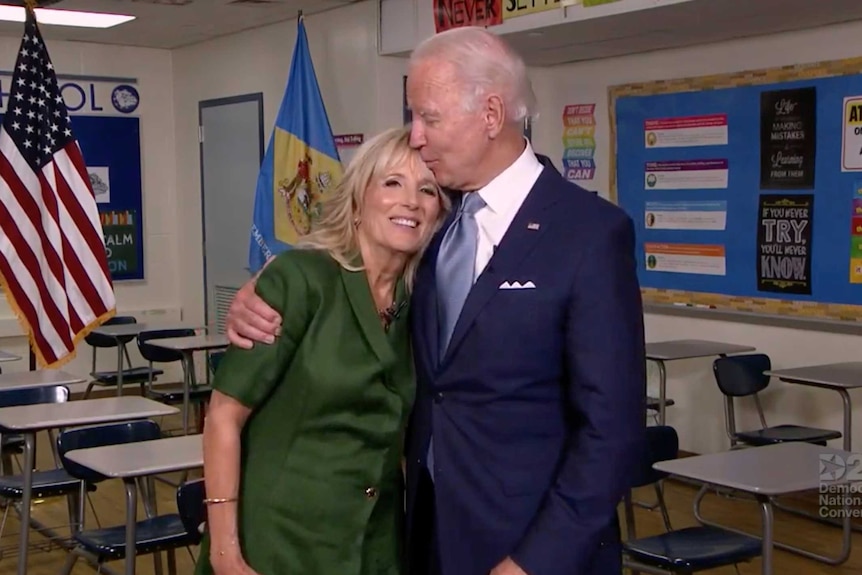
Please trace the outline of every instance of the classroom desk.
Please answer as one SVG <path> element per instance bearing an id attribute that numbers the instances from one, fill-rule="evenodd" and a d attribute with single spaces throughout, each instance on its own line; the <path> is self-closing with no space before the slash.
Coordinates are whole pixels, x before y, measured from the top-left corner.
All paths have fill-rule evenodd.
<path id="1" fill-rule="evenodd" d="M 59 370 L 38 370 L 32 371 L 0 374 L 0 391 L 8 391 L 58 386 L 65 386 L 86 381 L 82 378 Z M 0 459 L 0 474 L 5 474 L 7 470 L 3 461 Z"/>
<path id="2" fill-rule="evenodd" d="M 136 551 L 137 489 L 135 481 L 138 478 L 163 473 L 188 470 L 203 467 L 203 456 L 202 435 L 188 435 L 155 440 L 68 451 L 66 457 L 73 461 L 108 477 L 123 479 L 126 490 L 126 542 L 125 575 L 134 575 L 136 566 Z"/>
<path id="3" fill-rule="evenodd" d="M 0 408 L 0 432 L 9 432 L 18 433 L 24 436 L 23 467 L 23 493 L 21 507 L 18 571 L 18 575 L 26 575 L 30 519 L 30 505 L 32 497 L 32 472 L 34 465 L 35 436 L 37 432 L 59 428 L 97 424 L 165 416 L 175 414 L 178 410 L 174 407 L 140 397 L 132 396 L 87 400 L 48 404 L 40 404 Z"/>
<path id="4" fill-rule="evenodd" d="M 851 523 L 849 513 L 843 519 L 842 550 L 839 556 L 831 557 L 817 554 L 785 544 L 774 541 L 773 497 L 819 488 L 825 482 L 821 474 L 821 456 L 835 456 L 845 461 L 852 455 L 846 451 L 800 442 L 793 442 L 723 452 L 658 462 L 654 466 L 656 470 L 704 483 L 694 503 L 694 515 L 702 524 L 709 525 L 755 537 L 757 535 L 709 522 L 702 517 L 699 506 L 710 485 L 733 489 L 754 495 L 761 508 L 762 520 L 762 575 L 772 575 L 773 548 L 778 547 L 816 560 L 835 565 L 842 563 L 849 557 L 851 542 Z"/>
<path id="5" fill-rule="evenodd" d="M 722 357 L 732 354 L 750 352 L 757 349 L 751 346 L 731 344 L 705 340 L 685 339 L 646 343 L 646 358 L 657 363 L 659 370 L 659 425 L 664 425 L 666 420 L 665 416 L 666 400 L 666 386 L 667 380 L 665 363 L 670 361 L 687 359 L 702 358 L 715 356 Z"/>
<path id="6" fill-rule="evenodd" d="M 765 374 L 789 383 L 833 390 L 840 395 L 843 405 L 843 447 L 845 451 L 851 451 L 852 445 L 852 408 L 850 396 L 848 390 L 862 387 L 862 362 L 846 362 L 838 363 L 815 365 L 785 369 L 767 370 Z"/>
<path id="7" fill-rule="evenodd" d="M 183 399 L 182 422 L 184 434 L 188 434 L 189 400 L 190 389 L 196 384 L 193 353 L 197 351 L 208 351 L 226 348 L 230 343 L 225 335 L 213 335 L 205 335 L 171 338 L 164 338 L 148 340 L 148 344 L 166 349 L 180 352 L 182 356 L 182 362 L 184 374 L 183 385 Z"/>
<path id="8" fill-rule="evenodd" d="M 42 370 L 0 374 L 0 391 L 27 389 L 45 387 L 70 385 L 84 382 L 85 379 L 60 370 L 47 370 Z"/>
<path id="9" fill-rule="evenodd" d="M 123 361 L 126 350 L 126 343 L 120 338 L 124 337 L 135 337 L 139 334 L 144 331 L 168 329 L 180 329 L 189 328 L 189 326 L 181 323 L 158 324 L 148 323 L 130 323 L 128 324 L 113 324 L 101 325 L 90 332 L 92 333 L 115 339 L 117 346 L 117 397 L 122 396 L 123 378 Z"/>
<path id="10" fill-rule="evenodd" d="M 17 355 L 7 352 L 0 350 L 0 363 L 15 361 L 21 360 L 21 357 Z"/>

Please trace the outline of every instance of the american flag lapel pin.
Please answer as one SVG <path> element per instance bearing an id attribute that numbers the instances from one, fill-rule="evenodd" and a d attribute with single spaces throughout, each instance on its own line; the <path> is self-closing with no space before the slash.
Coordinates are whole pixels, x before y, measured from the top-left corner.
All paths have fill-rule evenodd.
<path id="1" fill-rule="evenodd" d="M 539 230 L 540 226 L 540 224 L 535 222 L 532 222 L 528 223 L 527 228 L 529 230 Z"/>

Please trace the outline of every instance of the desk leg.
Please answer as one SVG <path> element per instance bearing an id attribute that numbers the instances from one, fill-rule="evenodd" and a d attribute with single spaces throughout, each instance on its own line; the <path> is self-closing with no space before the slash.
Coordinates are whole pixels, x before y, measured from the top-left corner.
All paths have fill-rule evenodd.
<path id="1" fill-rule="evenodd" d="M 659 408 L 659 424 L 664 426 L 666 421 L 666 386 L 667 380 L 665 363 L 661 360 L 657 360 L 659 372 L 659 399 L 660 403 Z"/>
<path id="2" fill-rule="evenodd" d="M 123 360 L 125 352 L 125 343 L 118 338 L 118 344 L 117 348 L 118 352 L 117 380 L 117 393 L 116 391 L 118 397 L 122 396 L 123 380 Z"/>
<path id="3" fill-rule="evenodd" d="M 770 501 L 768 497 L 759 496 L 758 501 L 761 507 L 762 523 L 762 567 L 761 571 L 762 575 L 772 575 L 773 571 L 773 561 L 774 535 L 773 531 L 774 521 L 773 509 Z"/>
<path id="4" fill-rule="evenodd" d="M 137 490 L 134 478 L 128 478 L 124 480 L 126 496 L 126 546 L 125 569 L 125 575 L 134 575 L 136 568 L 136 529 L 137 507 Z"/>
<path id="5" fill-rule="evenodd" d="M 850 555 L 851 547 L 852 524 L 849 510 L 845 507 L 842 522 L 842 545 L 840 553 L 836 555 L 819 554 L 793 545 L 775 541 L 772 532 L 771 521 L 768 535 L 771 540 L 770 547 L 777 548 L 829 565 L 840 565 L 847 561 Z M 711 526 L 751 537 L 759 537 L 758 535 L 734 528 L 705 519 L 700 508 L 703 500 L 709 489 L 709 485 L 703 484 L 693 503 L 693 509 L 696 520 L 703 525 Z M 767 510 L 763 506 L 767 504 L 759 496 L 757 500 L 761 506 L 765 522 Z M 773 499 L 767 498 L 769 508 L 768 512 L 770 519 L 772 516 Z M 764 522 L 763 539 L 767 538 L 767 531 Z"/>
<path id="6" fill-rule="evenodd" d="M 658 422 L 659 425 L 665 425 L 666 417 L 666 368 L 663 360 L 652 359 L 649 361 L 654 361 L 657 365 L 659 372 L 659 391 Z M 655 504 L 649 504 L 638 501 L 633 502 L 641 508 L 653 510 L 660 505 L 657 501 Z M 659 482 L 659 489 L 664 489 Z"/>
<path id="7" fill-rule="evenodd" d="M 192 384 L 194 365 L 191 356 L 192 352 L 184 351 L 182 362 L 184 372 L 183 387 L 183 405 L 182 416 L 183 434 L 188 436 L 190 401 L 190 388 Z"/>
<path id="8" fill-rule="evenodd" d="M 27 563 L 29 543 L 30 521 L 30 516 L 32 496 L 32 471 L 34 466 L 35 436 L 35 432 L 25 432 L 24 437 L 23 462 L 23 487 L 20 526 L 18 569 L 17 571 L 18 575 L 26 575 L 27 571 Z"/>
<path id="9" fill-rule="evenodd" d="M 843 449 L 846 451 L 851 452 L 852 440 L 852 409 L 850 397 L 848 391 L 845 389 L 836 389 L 842 398 L 843 408 Z"/>

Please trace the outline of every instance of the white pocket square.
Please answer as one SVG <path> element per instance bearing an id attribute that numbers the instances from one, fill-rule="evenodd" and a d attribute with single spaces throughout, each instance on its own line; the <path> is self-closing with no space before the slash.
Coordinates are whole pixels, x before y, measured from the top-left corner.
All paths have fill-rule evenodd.
<path id="1" fill-rule="evenodd" d="M 535 289 L 536 287 L 532 281 L 528 281 L 523 284 L 517 281 L 513 282 L 506 281 L 499 285 L 499 289 Z"/>

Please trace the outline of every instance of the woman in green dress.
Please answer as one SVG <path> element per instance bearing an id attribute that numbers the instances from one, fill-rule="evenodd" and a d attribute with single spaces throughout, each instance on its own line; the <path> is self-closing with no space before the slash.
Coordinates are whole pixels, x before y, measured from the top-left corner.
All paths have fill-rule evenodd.
<path id="1" fill-rule="evenodd" d="M 277 256 L 262 270 L 255 289 L 284 319 L 280 336 L 272 344 L 256 344 L 252 349 L 229 348 L 219 365 L 203 434 L 208 523 L 196 572 L 201 575 L 395 575 L 401 573 L 403 489 L 401 465 L 402 437 L 415 393 L 407 317 L 408 294 L 419 258 L 450 207 L 419 155 L 409 147 L 409 128 L 397 128 L 371 139 L 358 150 L 337 189 L 324 202 L 323 217 L 300 245 Z"/>

